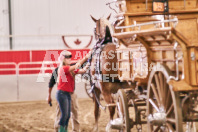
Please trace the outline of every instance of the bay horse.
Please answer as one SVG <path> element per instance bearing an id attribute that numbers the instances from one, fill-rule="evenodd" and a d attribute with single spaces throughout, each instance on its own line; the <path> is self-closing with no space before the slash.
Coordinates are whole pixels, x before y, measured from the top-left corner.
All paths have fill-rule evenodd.
<path id="1" fill-rule="evenodd" d="M 90 62 L 90 69 L 89 73 L 91 77 L 90 81 L 92 86 L 93 95 L 93 99 L 95 104 L 95 108 L 94 112 L 95 118 L 95 124 L 93 130 L 94 131 L 98 131 L 98 122 L 100 114 L 100 110 L 99 107 L 100 107 L 104 109 L 107 107 L 102 106 L 99 101 L 100 97 L 101 93 L 102 94 L 104 99 L 107 104 L 115 104 L 114 102 L 114 98 L 112 97 L 112 93 L 117 93 L 118 89 L 123 88 L 130 87 L 128 83 L 126 82 L 120 82 L 118 76 L 118 67 L 116 50 L 116 46 L 112 41 L 111 31 L 112 31 L 111 25 L 109 21 L 110 15 L 106 18 L 102 18 L 98 19 L 98 20 L 91 16 L 92 20 L 96 23 L 95 33 L 95 37 L 97 41 L 96 45 L 92 51 L 92 58 Z M 115 113 L 115 106 L 108 107 L 109 109 L 110 116 L 110 120 L 113 120 L 113 117 Z"/>

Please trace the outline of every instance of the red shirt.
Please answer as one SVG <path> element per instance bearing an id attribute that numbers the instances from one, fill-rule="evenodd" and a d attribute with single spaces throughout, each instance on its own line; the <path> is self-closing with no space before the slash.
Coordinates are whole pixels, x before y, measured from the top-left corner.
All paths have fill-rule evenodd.
<path id="1" fill-rule="evenodd" d="M 63 66 L 62 68 L 61 66 L 58 74 L 60 75 L 59 80 L 59 81 L 57 89 L 60 90 L 68 92 L 73 92 L 74 90 L 74 81 L 75 81 L 73 76 L 71 74 L 69 70 L 70 66 Z M 75 71 L 74 69 L 74 73 L 77 74 L 79 70 L 80 69 L 76 69 Z"/>

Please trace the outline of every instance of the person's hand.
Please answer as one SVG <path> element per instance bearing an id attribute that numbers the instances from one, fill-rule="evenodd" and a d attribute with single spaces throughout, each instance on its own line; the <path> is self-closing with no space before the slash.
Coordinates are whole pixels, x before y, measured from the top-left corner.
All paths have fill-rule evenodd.
<path id="1" fill-rule="evenodd" d="M 89 67 L 90 67 L 90 63 L 88 62 L 84 68 L 82 69 L 86 72 Z"/>
<path id="2" fill-rule="evenodd" d="M 92 51 L 93 50 L 90 50 L 86 55 L 87 60 L 91 55 Z"/>
<path id="3" fill-rule="evenodd" d="M 50 94 L 48 97 L 48 103 L 51 107 L 52 105 L 52 100 Z"/>

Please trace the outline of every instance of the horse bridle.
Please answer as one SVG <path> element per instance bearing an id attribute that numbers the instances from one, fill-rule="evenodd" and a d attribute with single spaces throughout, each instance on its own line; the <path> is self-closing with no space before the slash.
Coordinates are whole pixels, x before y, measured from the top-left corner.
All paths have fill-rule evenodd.
<path id="1" fill-rule="evenodd" d="M 94 28 L 94 35 L 95 35 L 95 39 L 97 39 L 96 41 L 99 39 L 100 34 L 96 32 L 96 27 Z M 98 39 L 97 39 L 98 38 Z"/>
<path id="2" fill-rule="evenodd" d="M 103 38 L 100 38 L 101 33 L 100 32 L 100 27 L 101 29 L 100 25 L 101 21 L 100 23 L 101 19 L 98 20 L 99 24 L 97 25 L 99 25 L 98 30 L 99 28 L 99 33 L 96 32 L 96 26 L 94 29 L 95 38 L 98 39 L 95 41 L 98 41 Z"/>

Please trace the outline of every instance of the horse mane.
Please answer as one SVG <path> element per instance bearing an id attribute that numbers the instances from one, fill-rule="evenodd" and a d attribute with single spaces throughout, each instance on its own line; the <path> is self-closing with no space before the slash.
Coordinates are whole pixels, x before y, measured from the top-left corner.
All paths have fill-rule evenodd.
<path id="1" fill-rule="evenodd" d="M 104 44 L 106 44 L 112 42 L 112 36 L 110 30 L 108 26 L 106 26 L 106 30 L 105 37 L 103 43 Z"/>

